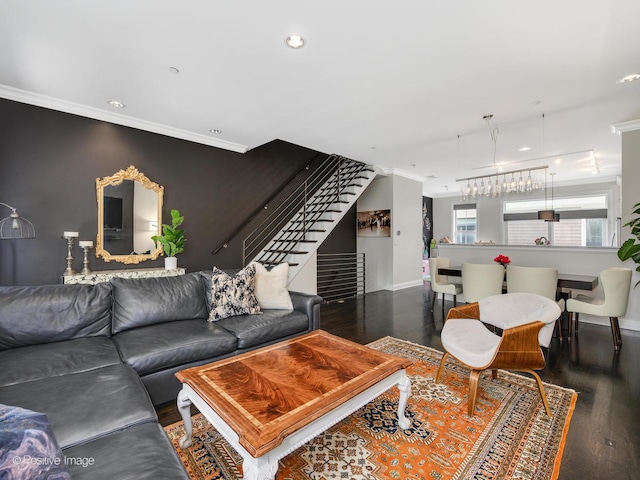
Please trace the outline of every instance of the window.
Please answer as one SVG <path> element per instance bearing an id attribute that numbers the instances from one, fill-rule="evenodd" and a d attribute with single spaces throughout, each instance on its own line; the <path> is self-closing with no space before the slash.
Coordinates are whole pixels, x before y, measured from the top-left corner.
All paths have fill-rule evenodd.
<path id="1" fill-rule="evenodd" d="M 560 215 L 560 222 L 547 222 L 537 219 L 537 211 L 545 208 L 545 200 L 505 202 L 505 211 L 504 218 L 506 226 L 506 244 L 511 245 L 533 245 L 536 238 L 544 237 L 548 239 L 552 245 L 561 246 L 605 246 L 607 241 L 607 199 L 605 195 L 584 197 L 568 197 L 554 200 L 554 208 Z"/>
<path id="2" fill-rule="evenodd" d="M 454 237 L 454 243 L 469 244 L 474 244 L 477 239 L 477 223 L 476 204 L 465 204 L 463 205 L 454 205 L 454 226 L 455 230 Z"/>

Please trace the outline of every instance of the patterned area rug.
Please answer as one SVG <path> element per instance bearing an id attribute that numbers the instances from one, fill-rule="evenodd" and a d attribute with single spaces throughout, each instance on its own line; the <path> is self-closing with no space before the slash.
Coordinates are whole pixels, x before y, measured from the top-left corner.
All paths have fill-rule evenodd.
<path id="1" fill-rule="evenodd" d="M 544 480 L 557 478 L 566 437 L 577 396 L 573 390 L 544 384 L 553 417 L 547 416 L 533 379 L 499 370 L 498 379 L 492 381 L 490 371 L 481 378 L 474 417 L 467 417 L 468 370 L 453 360 L 448 361 L 441 384 L 435 384 L 435 377 L 442 353 L 431 348 L 387 337 L 368 345 L 375 349 L 411 359 L 414 363 L 408 370 L 412 389 L 406 412 L 412 427 L 403 431 L 397 424 L 398 391 L 393 388 L 280 461 L 277 480 L 382 479 L 527 479 Z M 176 443 L 183 434 L 182 422 L 167 426 L 165 430 L 192 479 L 242 479 L 242 459 L 202 415 L 193 416 L 193 446 L 183 451 Z"/>

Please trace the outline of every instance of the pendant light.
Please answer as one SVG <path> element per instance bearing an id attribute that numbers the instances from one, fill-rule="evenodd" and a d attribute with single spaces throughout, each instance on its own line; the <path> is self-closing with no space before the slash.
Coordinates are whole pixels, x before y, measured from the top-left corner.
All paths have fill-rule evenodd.
<path id="1" fill-rule="evenodd" d="M 556 215 L 552 205 L 551 209 L 547 209 L 547 190 L 546 175 L 547 171 L 545 168 L 545 210 L 538 210 L 538 219 L 548 221 L 560 221 L 555 219 Z M 542 156 L 544 157 L 545 153 L 544 142 L 544 132 L 545 134 L 544 125 L 544 120 L 545 116 L 543 112 L 542 117 Z M 553 182 L 553 176 L 552 179 Z"/>
<path id="2" fill-rule="evenodd" d="M 15 208 L 1 201 L 0 204 L 12 210 L 12 212 L 9 217 L 3 218 L 0 222 L 0 239 L 18 239 L 35 238 L 35 228 L 31 222 L 18 214 Z"/>
<path id="3" fill-rule="evenodd" d="M 554 180 L 555 172 L 551 172 L 553 173 L 550 173 L 552 186 L 551 191 L 551 209 L 554 213 L 552 219 L 545 219 L 546 222 L 559 222 L 560 216 L 560 214 L 555 212 L 553 209 L 554 187 Z"/>

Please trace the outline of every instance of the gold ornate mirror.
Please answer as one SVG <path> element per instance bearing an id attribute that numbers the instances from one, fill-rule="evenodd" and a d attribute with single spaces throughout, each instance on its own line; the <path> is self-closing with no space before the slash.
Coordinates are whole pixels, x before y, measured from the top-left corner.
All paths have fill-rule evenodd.
<path id="1" fill-rule="evenodd" d="M 161 234 L 162 210 L 164 187 L 152 182 L 132 165 L 125 170 L 120 170 L 111 176 L 96 179 L 96 192 L 98 207 L 98 229 L 95 254 L 106 262 L 115 261 L 127 264 L 136 264 L 146 260 L 156 259 L 162 252 L 162 247 L 157 248 L 150 236 Z"/>

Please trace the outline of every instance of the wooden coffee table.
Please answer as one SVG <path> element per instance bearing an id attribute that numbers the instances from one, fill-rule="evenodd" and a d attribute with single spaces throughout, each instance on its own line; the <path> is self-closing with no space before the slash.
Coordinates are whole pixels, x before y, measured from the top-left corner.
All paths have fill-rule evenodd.
<path id="1" fill-rule="evenodd" d="M 243 458 L 244 479 L 274 479 L 280 459 L 395 385 L 399 387 L 398 423 L 402 429 L 409 428 L 410 424 L 404 413 L 410 390 L 410 382 L 404 370 L 411 364 L 410 360 L 386 354 L 329 334 L 321 329 L 302 336 L 207 365 L 190 368 L 176 373 L 177 378 L 184 384 L 176 402 L 185 424 L 185 435 L 178 441 L 181 447 L 186 448 L 191 445 L 192 428 L 190 406 L 192 402 L 237 451 Z"/>

